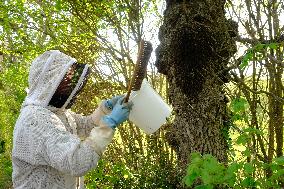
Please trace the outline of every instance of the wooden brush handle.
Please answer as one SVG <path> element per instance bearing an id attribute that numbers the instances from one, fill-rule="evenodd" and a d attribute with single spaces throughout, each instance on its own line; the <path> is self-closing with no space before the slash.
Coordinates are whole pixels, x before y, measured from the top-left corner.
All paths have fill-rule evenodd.
<path id="1" fill-rule="evenodd" d="M 136 75 L 137 75 L 137 73 L 139 70 L 139 62 L 141 61 L 144 45 L 144 40 L 142 39 L 139 44 L 138 51 L 137 61 L 135 67 L 134 72 L 131 79 L 130 84 L 129 83 L 127 94 L 124 100 L 124 102 L 128 102 L 131 92 L 133 84 L 134 84 Z"/>

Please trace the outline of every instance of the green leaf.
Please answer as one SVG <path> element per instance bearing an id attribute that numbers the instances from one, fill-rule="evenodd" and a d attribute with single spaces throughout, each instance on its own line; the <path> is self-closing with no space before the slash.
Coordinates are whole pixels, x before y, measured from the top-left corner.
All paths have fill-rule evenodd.
<path id="1" fill-rule="evenodd" d="M 242 63 L 240 64 L 240 68 L 243 69 L 247 66 L 248 66 L 248 62 L 252 60 L 254 56 L 254 53 L 253 49 L 248 49 L 250 50 L 247 50 L 245 55 L 244 56 L 242 60 Z"/>
<path id="2" fill-rule="evenodd" d="M 237 113 L 233 115 L 232 118 L 233 121 L 242 120 L 243 118 L 243 116 Z"/>
<path id="3" fill-rule="evenodd" d="M 269 46 L 269 48 L 273 49 L 277 49 L 278 45 L 278 43 L 270 43 Z"/>
<path id="4" fill-rule="evenodd" d="M 274 162 L 279 165 L 284 165 L 284 156 L 283 156 L 281 157 L 280 157 L 273 159 Z"/>
<path id="5" fill-rule="evenodd" d="M 211 185 L 198 185 L 200 186 L 196 186 L 195 189 L 213 189 L 213 186 Z"/>
<path id="6" fill-rule="evenodd" d="M 56 5 L 55 6 L 56 10 L 60 11 L 62 7 L 61 6 L 61 0 L 56 0 Z"/>
<path id="7" fill-rule="evenodd" d="M 231 104 L 232 109 L 234 113 L 241 112 L 245 112 L 246 108 L 248 103 L 247 103 L 246 99 L 245 99 L 241 97 L 237 98 L 233 99 L 233 100 Z"/>
<path id="8" fill-rule="evenodd" d="M 186 176 L 184 179 L 184 181 L 187 186 L 191 186 L 194 182 L 195 180 L 199 175 L 198 176 L 197 172 L 192 172 L 191 174 Z"/>
<path id="9" fill-rule="evenodd" d="M 224 179 L 224 183 L 226 183 L 231 187 L 233 187 L 235 185 L 236 179 L 236 173 L 234 173 L 238 170 L 235 168 L 235 165 L 233 166 L 228 167 L 227 171 L 226 169 L 226 173 Z"/>
<path id="10" fill-rule="evenodd" d="M 200 176 L 201 172 L 201 166 L 203 161 L 200 154 L 198 153 L 192 153 L 191 156 L 191 162 L 188 167 L 187 170 L 187 174 L 184 178 L 183 180 L 187 186 L 191 186 L 194 182 L 196 178 Z"/>
<path id="11" fill-rule="evenodd" d="M 204 184 L 208 184 L 212 183 L 212 177 L 206 169 L 203 169 L 201 175 L 202 180 Z"/>
<path id="12" fill-rule="evenodd" d="M 248 66 L 248 59 L 243 59 L 242 63 L 240 64 L 240 68 L 243 69 L 247 66 Z"/>
<path id="13" fill-rule="evenodd" d="M 256 184 L 255 180 L 251 177 L 248 177 L 244 179 L 241 183 L 242 186 L 247 187 L 255 187 L 256 185 Z"/>
<path id="14" fill-rule="evenodd" d="M 279 170 L 279 165 L 275 164 L 270 164 L 269 169 L 273 170 L 271 171 L 275 171 Z"/>
<path id="15" fill-rule="evenodd" d="M 211 154 L 208 154 L 204 155 L 204 161 L 203 166 L 206 171 L 209 172 L 213 173 L 216 172 L 220 171 L 221 167 L 218 162 L 216 158 L 214 158 Z"/>
<path id="16" fill-rule="evenodd" d="M 247 60 L 249 60 L 249 61 L 253 59 L 254 52 L 251 50 L 249 50 L 246 55 Z"/>
<path id="17" fill-rule="evenodd" d="M 250 174 L 252 174 L 255 170 L 254 165 L 253 167 L 252 163 L 245 163 L 244 165 L 244 169 L 245 173 Z"/>
<path id="18" fill-rule="evenodd" d="M 242 134 L 237 138 L 236 143 L 239 144 L 245 145 L 248 141 L 250 137 L 245 133 Z"/>
<path id="19" fill-rule="evenodd" d="M 259 44 L 257 45 L 253 48 L 257 51 L 263 50 L 266 46 L 266 44 Z"/>
<path id="20" fill-rule="evenodd" d="M 239 168 L 240 170 L 241 165 L 239 163 L 235 162 L 233 162 L 233 163 L 229 165 L 228 170 L 230 172 L 237 172 L 238 170 Z"/>
<path id="21" fill-rule="evenodd" d="M 249 157 L 251 154 L 250 150 L 247 148 L 244 152 L 243 150 L 243 155 L 247 157 Z"/>
<path id="22" fill-rule="evenodd" d="M 198 153 L 194 152 L 192 153 L 191 154 L 191 159 L 192 161 L 201 159 L 201 155 Z"/>
<path id="23" fill-rule="evenodd" d="M 263 132 L 258 129 L 254 128 L 246 128 L 242 131 L 249 133 L 250 134 L 256 134 L 263 135 Z"/>

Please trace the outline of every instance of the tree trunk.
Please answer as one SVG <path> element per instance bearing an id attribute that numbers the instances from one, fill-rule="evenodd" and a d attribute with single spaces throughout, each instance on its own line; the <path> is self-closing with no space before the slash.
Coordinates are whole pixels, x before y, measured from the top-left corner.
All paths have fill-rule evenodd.
<path id="1" fill-rule="evenodd" d="M 169 127 L 167 138 L 170 145 L 176 150 L 181 170 L 184 172 L 188 164 L 188 159 L 191 152 L 199 152 L 202 154 L 211 154 L 217 158 L 220 162 L 227 162 L 228 138 L 228 113 L 226 109 L 226 105 L 228 101 L 223 90 L 223 84 L 229 81 L 227 76 L 228 72 L 227 66 L 229 58 L 236 52 L 236 45 L 233 39 L 236 35 L 237 29 L 237 25 L 235 22 L 226 20 L 224 9 L 225 0 L 167 0 L 167 5 L 164 15 L 164 22 L 159 31 L 160 46 L 156 49 L 157 57 L 156 65 L 159 72 L 165 74 L 169 83 L 169 89 L 168 93 L 175 115 L 175 119 L 172 126 Z"/>

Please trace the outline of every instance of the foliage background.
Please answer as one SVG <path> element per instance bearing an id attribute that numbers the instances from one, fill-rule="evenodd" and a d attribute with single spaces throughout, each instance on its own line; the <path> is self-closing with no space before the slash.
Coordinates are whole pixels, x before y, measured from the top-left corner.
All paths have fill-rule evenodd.
<path id="1" fill-rule="evenodd" d="M 227 2 L 228 18 L 232 18 L 238 21 L 239 25 L 238 45 L 240 50 L 231 61 L 231 82 L 224 87 L 230 100 L 228 108 L 231 112 L 231 121 L 229 125 L 230 160 L 227 165 L 221 165 L 209 155 L 203 157 L 197 154 L 192 154 L 192 163 L 189 167 L 185 178 L 176 165 L 176 154 L 166 141 L 167 129 L 170 125 L 170 121 L 163 126 L 158 132 L 148 137 L 134 125 L 127 123 L 120 128 L 96 170 L 91 171 L 86 177 L 85 185 L 89 188 L 178 188 L 186 185 L 190 186 L 197 180 L 203 188 L 223 187 L 240 188 L 278 188 L 283 187 L 283 90 L 283 41 L 279 40 L 283 33 L 283 23 L 277 22 L 283 13 L 281 9 L 283 2 L 273 1 L 269 3 L 263 3 L 247 0 L 242 1 Z M 137 52 L 137 43 L 142 37 L 156 45 L 157 41 L 158 29 L 162 21 L 162 13 L 165 3 L 161 0 L 148 1 L 130 0 L 123 1 L 71 0 L 42 1 L 30 0 L 5 0 L 0 2 L 0 119 L 0 188 L 11 188 L 11 175 L 12 171 L 11 156 L 13 128 L 26 93 L 28 70 L 32 61 L 36 56 L 49 49 L 58 49 L 74 57 L 81 62 L 92 64 L 92 73 L 91 78 L 73 109 L 76 112 L 86 114 L 92 112 L 100 101 L 115 94 L 125 93 L 127 85 L 130 79 Z M 167 82 L 163 75 L 158 74 L 154 64 L 155 57 L 153 55 L 148 68 L 147 78 L 154 88 L 167 100 Z M 264 11 L 266 16 L 260 16 Z M 273 119 L 275 114 L 277 119 Z"/>

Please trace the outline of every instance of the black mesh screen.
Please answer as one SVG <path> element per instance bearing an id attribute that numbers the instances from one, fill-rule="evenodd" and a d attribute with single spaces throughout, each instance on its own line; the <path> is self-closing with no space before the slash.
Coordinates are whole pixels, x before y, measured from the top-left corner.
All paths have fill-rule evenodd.
<path id="1" fill-rule="evenodd" d="M 61 108 L 63 106 L 75 87 L 82 73 L 85 66 L 85 64 L 74 63 L 69 69 L 65 75 L 61 82 L 57 88 L 49 103 L 49 105 L 53 106 L 57 108 Z M 81 85 L 69 103 L 66 108 L 70 108 L 73 104 L 76 98 L 76 97 L 80 92 L 87 81 L 87 80 L 89 73 L 89 68 L 88 71 Z"/>

